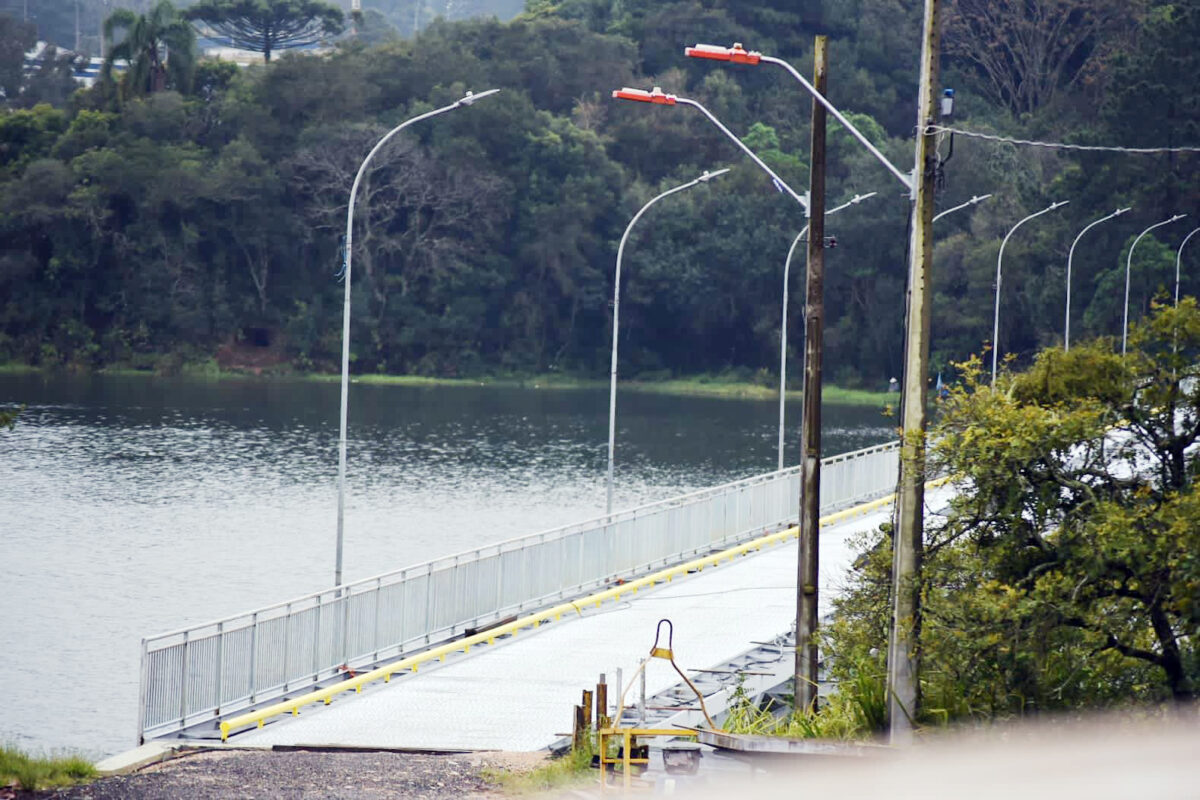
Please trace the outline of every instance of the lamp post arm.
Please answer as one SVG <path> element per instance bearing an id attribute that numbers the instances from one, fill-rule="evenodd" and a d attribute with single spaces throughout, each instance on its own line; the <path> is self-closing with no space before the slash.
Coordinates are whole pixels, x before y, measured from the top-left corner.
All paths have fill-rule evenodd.
<path id="1" fill-rule="evenodd" d="M 825 213 L 826 216 L 837 212 L 859 203 L 877 194 L 876 191 L 861 195 L 856 195 L 850 200 L 832 209 L 827 210 Z M 806 225 L 805 231 L 807 231 L 807 227 Z"/>
<path id="2" fill-rule="evenodd" d="M 1049 206 L 1022 219 L 1011 228 L 1002 241 L 997 260 L 994 323 L 992 342 L 993 351 L 992 368 L 992 385 L 994 386 L 997 374 L 998 356 L 998 334 L 1000 295 L 1002 278 L 1001 269 L 1003 252 L 1008 241 L 1018 228 L 1026 222 L 1069 203 L 1069 201 L 1054 202 Z"/>
<path id="3" fill-rule="evenodd" d="M 900 170 L 847 119 L 832 103 L 813 87 L 807 79 L 789 63 L 779 58 L 763 55 L 759 60 L 780 66 L 789 72 L 804 88 L 815 99 L 867 149 L 890 172 L 899 179 L 906 189 L 912 190 L 913 184 L 911 176 Z"/>
<path id="4" fill-rule="evenodd" d="M 808 201 L 801 195 L 796 192 L 731 131 L 700 103 L 693 100 L 681 97 L 675 98 L 677 103 L 689 105 L 697 109 L 703 114 L 744 152 L 753 161 L 772 178 L 778 188 L 782 189 L 801 205 L 807 216 L 808 210 Z"/>
<path id="5" fill-rule="evenodd" d="M 1064 351 L 1069 351 L 1070 309 L 1073 253 L 1078 243 L 1087 231 L 1099 224 L 1122 214 L 1130 210 L 1130 207 L 1119 208 L 1111 214 L 1096 220 L 1085 227 L 1074 240 L 1069 250 L 1066 280 L 1066 295 L 1064 337 Z"/>
<path id="6" fill-rule="evenodd" d="M 354 208 L 358 190 L 368 165 L 377 152 L 395 135 L 412 124 L 474 103 L 478 99 L 497 93 L 500 89 L 492 89 L 476 94 L 470 93 L 451 104 L 408 119 L 385 134 L 370 151 L 359 167 L 352 185 L 347 211 L 347 221 L 344 252 L 344 289 L 340 408 L 337 517 L 335 576 L 335 587 L 342 585 L 347 436 L 349 366 L 349 346 L 351 311 L 351 288 Z"/>
<path id="7" fill-rule="evenodd" d="M 606 514 L 611 515 L 613 502 L 614 478 L 616 394 L 617 379 L 620 282 L 624 248 L 632 230 L 640 218 L 657 202 L 667 197 L 729 172 L 727 168 L 710 173 L 706 171 L 702 176 L 662 192 L 644 204 L 631 220 L 624 231 L 618 247 L 614 279 L 613 314 L 613 327 L 610 374 L 610 403 L 606 492 Z"/>
<path id="8" fill-rule="evenodd" d="M 1122 356 L 1126 355 L 1127 348 L 1130 288 L 1132 255 L 1134 250 L 1141 239 L 1151 231 L 1157 228 L 1186 217 L 1186 214 L 1177 214 L 1168 219 L 1149 226 L 1136 237 L 1127 254 L 1127 267 L 1125 287 L 1122 344 Z"/>
<path id="9" fill-rule="evenodd" d="M 785 400 L 788 304 L 790 267 L 793 255 L 798 245 L 807 234 L 809 227 L 807 223 L 793 241 L 786 256 L 783 283 L 780 344 L 780 379 L 779 402 L 779 418 L 777 452 L 778 470 L 782 470 L 784 465 Z"/>
<path id="10" fill-rule="evenodd" d="M 951 213 L 976 204 L 991 197 L 991 193 L 980 196 L 974 196 L 969 200 L 959 205 L 938 213 L 934 216 L 932 221 L 935 222 Z"/>
<path id="11" fill-rule="evenodd" d="M 788 302 L 790 274 L 790 267 L 793 255 L 798 245 L 807 235 L 809 228 L 807 223 L 794 239 L 787 253 L 783 281 L 780 347 L 779 423 L 778 428 L 777 461 L 779 471 L 784 468 L 785 399 L 786 383 L 786 365 Z M 875 191 L 866 194 L 856 195 L 849 201 L 826 211 L 825 217 L 863 201 L 877 194 Z"/>
<path id="12" fill-rule="evenodd" d="M 1180 286 L 1180 267 L 1182 251 L 1187 243 L 1196 233 L 1200 232 L 1200 228 L 1196 228 L 1189 233 L 1184 239 L 1178 249 L 1176 262 L 1175 279 L 1174 306 L 1178 307 Z"/>

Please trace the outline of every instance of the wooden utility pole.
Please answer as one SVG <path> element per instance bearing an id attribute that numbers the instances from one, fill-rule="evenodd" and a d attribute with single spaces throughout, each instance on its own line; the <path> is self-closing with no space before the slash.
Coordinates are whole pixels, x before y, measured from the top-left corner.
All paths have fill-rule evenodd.
<path id="1" fill-rule="evenodd" d="M 798 572 L 797 581 L 797 628 L 794 684 L 796 709 L 815 709 L 817 697 L 817 650 L 819 550 L 818 546 L 821 442 L 821 394 L 822 384 L 825 181 L 826 137 L 826 109 L 814 98 L 812 105 L 805 320 L 805 339 Z M 815 40 L 813 85 L 820 94 L 825 95 L 827 80 L 827 37 L 818 35 Z"/>
<path id="2" fill-rule="evenodd" d="M 928 130 L 934 119 L 939 69 L 939 0 L 925 0 L 913 186 L 904 377 L 902 400 L 902 435 L 900 457 L 900 488 L 897 503 L 897 524 L 893 540 L 892 625 L 889 641 L 888 678 L 890 740 L 893 745 L 911 744 L 913 723 L 919 708 L 919 678 L 920 656 L 918 645 L 920 622 L 919 587 L 923 546 L 923 530 L 927 381 L 931 312 L 932 236 L 936 167 L 935 134 Z"/>

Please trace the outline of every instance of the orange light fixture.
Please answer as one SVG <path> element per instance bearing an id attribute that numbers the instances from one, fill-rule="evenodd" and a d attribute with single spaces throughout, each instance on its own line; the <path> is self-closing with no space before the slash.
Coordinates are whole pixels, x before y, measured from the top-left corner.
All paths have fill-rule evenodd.
<path id="1" fill-rule="evenodd" d="M 667 105 L 676 105 L 676 95 L 664 93 L 659 87 L 655 87 L 650 91 L 625 87 L 619 90 L 613 90 L 612 98 Z"/>
<path id="2" fill-rule="evenodd" d="M 701 44 L 685 48 L 685 56 L 699 58 L 745 64 L 758 65 L 761 59 L 761 53 L 754 51 L 746 51 L 740 43 L 736 43 L 731 47 L 724 47 L 715 45 Z"/>

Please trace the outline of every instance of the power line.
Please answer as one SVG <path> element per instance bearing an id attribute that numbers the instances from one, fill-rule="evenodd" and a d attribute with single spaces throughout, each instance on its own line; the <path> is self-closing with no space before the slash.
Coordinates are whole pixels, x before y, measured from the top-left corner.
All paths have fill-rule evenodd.
<path id="1" fill-rule="evenodd" d="M 928 125 L 927 132 L 945 132 L 973 138 L 1012 144 L 1057 149 L 1084 151 L 1112 152 L 1136 154 L 1149 154 L 1191 152 L 1200 152 L 1200 146 L 1166 147 L 1143 148 L 1118 146 L 1100 146 L 1027 140 L 977 132 L 937 125 Z"/>

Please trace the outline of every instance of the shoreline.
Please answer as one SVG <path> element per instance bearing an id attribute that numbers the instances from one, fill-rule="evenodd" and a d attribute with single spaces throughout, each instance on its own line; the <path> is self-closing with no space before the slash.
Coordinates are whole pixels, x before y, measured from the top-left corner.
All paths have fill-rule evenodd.
<path id="1" fill-rule="evenodd" d="M 214 363 L 185 367 L 176 374 L 164 375 L 152 371 L 117 367 L 83 370 L 67 368 L 45 368 L 21 364 L 0 364 L 0 375 L 65 374 L 157 379 L 161 378 L 212 381 L 242 380 L 335 383 L 340 381 L 340 374 L 287 371 L 254 371 L 218 368 Z M 517 376 L 481 376 L 473 378 L 444 378 L 416 375 L 352 374 L 349 379 L 355 384 L 385 386 L 490 387 L 542 390 L 591 390 L 608 389 L 610 383 L 605 379 L 583 378 L 551 373 Z M 622 390 L 650 394 L 747 400 L 778 400 L 778 390 L 758 383 L 707 375 L 658 380 L 629 380 L 619 383 Z M 822 393 L 822 402 L 840 405 L 881 406 L 898 401 L 898 393 L 852 389 L 825 384 Z M 784 397 L 790 401 L 803 399 L 802 389 L 788 389 Z"/>

